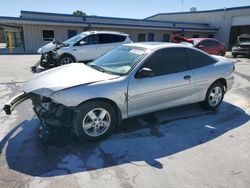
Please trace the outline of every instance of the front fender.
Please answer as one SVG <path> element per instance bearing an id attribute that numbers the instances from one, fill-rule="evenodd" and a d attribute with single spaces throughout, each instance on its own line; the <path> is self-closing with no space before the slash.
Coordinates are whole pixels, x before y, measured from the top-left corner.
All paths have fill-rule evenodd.
<path id="1" fill-rule="evenodd" d="M 77 86 L 69 88 L 54 93 L 49 97 L 55 102 L 70 107 L 75 107 L 84 102 L 88 100 L 96 99 L 101 98 L 110 100 L 114 102 L 119 108 L 121 112 L 122 116 L 122 118 L 126 118 L 127 116 L 127 102 L 126 98 L 127 94 L 127 79 L 122 78 L 118 78 L 120 79 L 109 80 L 101 82 L 92 83 L 84 85 Z"/>

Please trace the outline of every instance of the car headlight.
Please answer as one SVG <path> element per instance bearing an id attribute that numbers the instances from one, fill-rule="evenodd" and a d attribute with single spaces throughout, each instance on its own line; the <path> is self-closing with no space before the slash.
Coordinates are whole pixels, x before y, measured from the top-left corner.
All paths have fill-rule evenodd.
<path id="1" fill-rule="evenodd" d="M 40 54 L 44 53 L 43 52 L 42 48 L 39 48 L 37 52 Z"/>

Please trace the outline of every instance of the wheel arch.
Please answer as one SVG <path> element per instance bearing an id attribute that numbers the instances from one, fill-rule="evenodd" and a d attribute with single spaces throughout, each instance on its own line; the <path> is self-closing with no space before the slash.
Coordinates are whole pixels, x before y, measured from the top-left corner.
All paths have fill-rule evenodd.
<path id="1" fill-rule="evenodd" d="M 223 84 L 224 88 L 224 92 L 226 93 L 227 89 L 227 82 L 225 78 L 220 78 L 216 80 L 210 85 L 216 84 L 214 83 L 219 82 Z"/>
<path id="2" fill-rule="evenodd" d="M 76 58 L 74 57 L 75 56 L 67 52 L 66 52 L 61 55 L 61 59 L 66 56 L 71 56 L 69 57 L 73 58 L 73 61 L 76 62 Z"/>
<path id="3" fill-rule="evenodd" d="M 111 105 L 115 110 L 118 120 L 118 124 L 119 126 L 122 120 L 122 116 L 121 111 L 118 105 L 112 100 L 107 98 L 103 98 L 99 97 L 101 98 L 95 98 L 89 99 L 79 104 L 78 106 L 83 105 L 85 103 L 91 102 L 96 101 L 94 102 L 98 101 L 107 103 Z"/>

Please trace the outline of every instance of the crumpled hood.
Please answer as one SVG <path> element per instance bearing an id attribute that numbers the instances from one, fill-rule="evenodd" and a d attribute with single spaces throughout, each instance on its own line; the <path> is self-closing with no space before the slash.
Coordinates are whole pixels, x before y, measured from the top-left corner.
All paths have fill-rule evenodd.
<path id="1" fill-rule="evenodd" d="M 46 71 L 37 75 L 30 80 L 25 83 L 23 90 L 26 94 L 31 92 L 39 95 L 48 97 L 54 93 L 54 92 L 79 85 L 91 83 L 117 78 L 120 76 L 116 75 L 113 75 L 101 72 L 90 67 L 82 63 L 71 63 L 73 64 L 66 65 Z"/>
<path id="2" fill-rule="evenodd" d="M 54 49 L 55 47 L 56 49 L 56 44 L 53 42 L 51 42 L 47 44 L 38 49 L 37 53 L 38 52 L 40 54 L 46 53 Z"/>

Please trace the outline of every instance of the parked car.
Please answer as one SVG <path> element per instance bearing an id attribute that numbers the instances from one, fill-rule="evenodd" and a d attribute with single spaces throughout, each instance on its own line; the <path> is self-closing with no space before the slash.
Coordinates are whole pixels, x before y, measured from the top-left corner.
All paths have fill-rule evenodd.
<path id="1" fill-rule="evenodd" d="M 120 45 L 132 42 L 128 34 L 118 32 L 108 31 L 87 31 L 73 37 L 63 42 L 57 40 L 50 43 L 38 49 L 38 53 L 41 54 L 41 58 L 39 62 L 31 68 L 34 70 L 39 65 L 47 69 L 58 66 L 68 64 L 74 62 L 84 62 L 91 61 L 97 58 L 108 51 Z"/>
<path id="2" fill-rule="evenodd" d="M 238 56 L 239 55 L 243 55 L 249 57 L 250 57 L 250 34 L 244 34 L 237 37 L 237 43 L 232 49 L 232 55 L 234 58 Z"/>
<path id="3" fill-rule="evenodd" d="M 226 49 L 225 45 L 218 41 L 218 40 L 210 38 L 187 38 L 182 36 L 178 34 L 173 36 L 173 42 L 176 43 L 191 43 L 195 47 L 212 55 L 216 55 L 223 56 L 226 54 Z"/>
<path id="4" fill-rule="evenodd" d="M 212 55 L 214 55 L 225 56 L 226 52 L 226 49 L 225 45 L 218 41 L 219 40 L 208 38 L 192 38 L 194 46 L 195 47 Z"/>
<path id="5" fill-rule="evenodd" d="M 206 109 L 215 110 L 221 103 L 226 92 L 232 88 L 234 77 L 233 78 L 234 65 L 231 61 L 225 58 L 217 56 L 211 56 L 195 48 L 180 44 L 166 43 L 131 43 L 115 48 L 89 64 L 71 64 L 53 69 L 43 73 L 39 74 L 25 84 L 22 93 L 13 99 L 4 107 L 5 113 L 10 114 L 17 104 L 28 98 L 32 100 L 35 112 L 41 121 L 43 127 L 50 127 L 71 126 L 80 139 L 95 140 L 106 137 L 123 119 L 167 108 L 193 103 L 200 102 Z"/>

